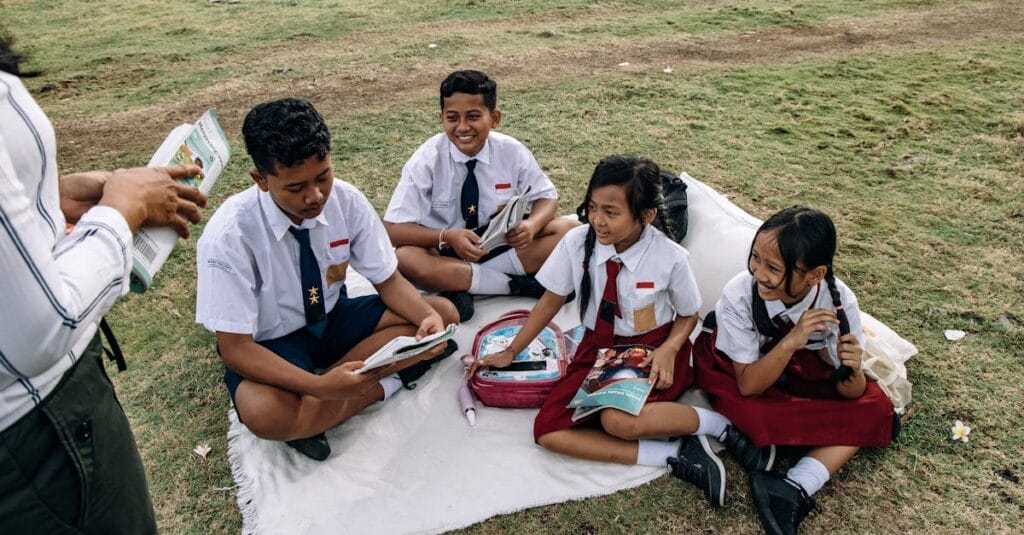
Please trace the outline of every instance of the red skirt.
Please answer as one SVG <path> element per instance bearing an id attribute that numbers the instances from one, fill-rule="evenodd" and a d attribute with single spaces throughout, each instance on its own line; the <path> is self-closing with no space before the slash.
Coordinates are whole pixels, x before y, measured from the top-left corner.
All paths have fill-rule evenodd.
<path id="1" fill-rule="evenodd" d="M 810 385 L 822 386 L 821 370 L 815 370 L 814 362 L 821 362 L 817 356 L 809 351 L 806 359 L 794 358 L 785 371 L 803 390 L 825 392 L 830 389 L 832 395 L 819 397 L 805 397 L 774 386 L 759 395 L 746 397 L 740 394 L 732 361 L 715 349 L 715 333 L 700 332 L 693 349 L 696 384 L 710 396 L 713 408 L 727 417 L 758 446 L 825 446 L 840 445 L 864 447 L 884 447 L 892 443 L 894 412 L 891 401 L 875 382 L 869 379 L 863 395 L 855 399 L 840 398 L 831 384 L 826 388 L 811 388 Z"/>
<path id="2" fill-rule="evenodd" d="M 573 422 L 571 418 L 574 411 L 565 407 L 572 399 L 595 362 L 598 348 L 593 342 L 593 332 L 587 329 L 577 349 L 573 359 L 567 368 L 565 375 L 547 397 L 535 419 L 534 426 L 535 440 L 548 433 L 582 425 L 594 419 L 600 412 L 594 414 L 589 417 Z M 652 389 L 647 401 L 676 401 L 693 383 L 693 372 L 690 364 L 691 344 L 688 340 L 676 355 L 673 384 L 665 390 Z M 671 329 L 670 323 L 642 335 L 629 337 L 615 336 L 613 345 L 641 344 L 657 347 L 665 341 Z"/>

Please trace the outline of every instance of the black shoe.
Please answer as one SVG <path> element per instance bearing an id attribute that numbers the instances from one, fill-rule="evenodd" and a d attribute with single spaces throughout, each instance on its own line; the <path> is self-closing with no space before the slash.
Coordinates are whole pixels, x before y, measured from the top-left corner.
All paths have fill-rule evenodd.
<path id="1" fill-rule="evenodd" d="M 713 507 L 720 507 L 724 505 L 726 481 L 726 474 L 723 463 L 711 449 L 706 437 L 702 435 L 685 437 L 677 458 L 667 458 L 672 475 L 689 482 L 702 490 Z"/>
<path id="2" fill-rule="evenodd" d="M 473 296 L 467 292 L 442 292 L 438 295 L 449 300 L 455 307 L 459 315 L 460 322 L 464 322 L 470 320 L 473 316 L 475 312 L 474 301 Z"/>
<path id="3" fill-rule="evenodd" d="M 319 461 L 325 460 L 331 453 L 331 449 L 324 433 L 321 433 L 312 437 L 287 441 L 287 445 L 297 450 L 304 455 L 312 459 Z"/>
<path id="4" fill-rule="evenodd" d="M 509 281 L 510 295 L 524 297 L 539 298 L 544 294 L 545 289 L 536 279 L 533 275 L 513 275 L 508 275 L 510 279 Z"/>
<path id="5" fill-rule="evenodd" d="M 762 526 L 769 535 L 796 535 L 799 524 L 815 506 L 815 500 L 809 496 L 798 484 L 787 478 L 777 475 L 759 471 L 751 471 L 750 476 L 751 492 Z"/>
<path id="6" fill-rule="evenodd" d="M 458 349 L 457 343 L 453 340 L 447 340 L 445 349 L 437 356 L 431 359 L 420 361 L 412 365 L 397 372 L 397 374 L 402 382 L 404 388 L 411 390 L 416 387 L 415 381 L 422 377 L 431 367 L 435 363 L 455 353 Z"/>
<path id="7" fill-rule="evenodd" d="M 741 432 L 730 424 L 726 429 L 725 435 L 722 441 L 726 449 L 740 465 L 749 471 L 769 471 L 773 466 L 776 456 L 776 449 L 774 445 L 763 448 L 758 447 L 754 444 Z"/>

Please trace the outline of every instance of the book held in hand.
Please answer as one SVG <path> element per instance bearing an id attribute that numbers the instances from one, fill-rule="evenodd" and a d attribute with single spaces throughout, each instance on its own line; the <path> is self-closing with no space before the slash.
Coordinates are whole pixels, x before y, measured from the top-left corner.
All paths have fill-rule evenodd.
<path id="1" fill-rule="evenodd" d="M 599 349 L 595 363 L 567 407 L 575 410 L 572 416 L 572 421 L 577 421 L 605 408 L 615 408 L 633 415 L 639 414 L 653 386 L 649 383 L 650 365 L 648 361 L 653 348 L 645 345 L 622 345 Z"/>
<path id="2" fill-rule="evenodd" d="M 507 244 L 506 233 L 513 229 L 526 215 L 528 208 L 528 195 L 533 186 L 528 186 L 524 191 L 510 198 L 503 208 L 491 219 L 485 231 L 480 237 L 479 248 L 490 251 L 500 246 Z"/>
<path id="3" fill-rule="evenodd" d="M 225 167 L 231 155 L 231 148 L 218 122 L 215 108 L 205 112 L 195 124 L 183 124 L 173 129 L 153 155 L 147 166 L 154 167 L 194 164 L 201 168 L 200 176 L 184 178 L 185 183 L 198 188 L 203 194 L 208 194 Z M 133 264 L 130 279 L 130 289 L 134 292 L 144 292 L 149 288 L 156 273 L 160 270 L 177 243 L 178 236 L 170 227 L 149 227 L 137 229 L 133 237 L 132 248 Z"/>
<path id="4" fill-rule="evenodd" d="M 446 329 L 424 337 L 418 341 L 414 336 L 398 336 L 387 343 L 370 356 L 364 359 L 364 366 L 355 372 L 359 374 L 415 356 L 432 347 L 445 342 L 453 337 L 457 329 L 457 325 L 449 324 Z"/>

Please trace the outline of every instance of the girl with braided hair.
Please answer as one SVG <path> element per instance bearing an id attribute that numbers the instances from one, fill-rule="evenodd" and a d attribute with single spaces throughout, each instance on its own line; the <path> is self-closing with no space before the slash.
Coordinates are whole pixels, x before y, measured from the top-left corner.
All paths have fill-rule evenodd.
<path id="1" fill-rule="evenodd" d="M 507 367 L 553 317 L 574 290 L 579 296 L 581 320 L 587 330 L 561 382 L 554 388 L 535 419 L 534 436 L 539 445 L 554 452 L 594 460 L 655 466 L 671 465 L 675 475 L 698 486 L 715 507 L 724 503 L 725 473 L 721 460 L 710 449 L 706 436 L 721 438 L 728 434 L 729 421 L 716 412 L 675 402 L 693 382 L 689 361 L 691 345 L 688 337 L 696 323 L 700 297 L 687 251 L 667 234 L 670 228 L 664 214 L 659 167 L 648 159 L 625 155 L 608 156 L 597 165 L 577 213 L 584 225 L 568 231 L 536 276 L 546 289 L 524 326 L 507 349 L 479 360 L 481 366 Z M 596 360 L 599 348 L 641 344 L 655 348 L 641 366 L 648 369 L 653 389 L 638 416 L 610 408 L 603 409 L 589 418 L 572 422 L 573 410 L 566 408 Z M 771 467 L 773 452 L 753 447 L 745 438 L 734 432 L 728 445 L 755 468 Z"/>
<path id="2" fill-rule="evenodd" d="M 861 367 L 863 337 L 857 299 L 847 286 L 834 277 L 832 264 L 836 248 L 836 229 L 827 214 L 804 206 L 792 206 L 769 217 L 755 234 L 748 260 L 748 272 L 742 272 L 725 285 L 713 318 L 705 318 L 704 327 L 694 346 L 694 362 L 698 385 L 711 396 L 712 406 L 726 416 L 758 446 L 776 445 L 806 447 L 811 449 L 783 476 L 755 470 L 750 473 L 752 493 L 763 526 L 768 533 L 795 533 L 800 522 L 816 503 L 811 497 L 862 447 L 887 447 L 898 428 L 891 402 L 875 383 L 866 379 Z"/>

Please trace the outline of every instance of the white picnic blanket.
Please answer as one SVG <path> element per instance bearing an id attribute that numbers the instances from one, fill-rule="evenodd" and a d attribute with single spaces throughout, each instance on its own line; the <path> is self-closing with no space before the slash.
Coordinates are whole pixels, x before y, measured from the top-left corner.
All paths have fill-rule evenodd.
<path id="1" fill-rule="evenodd" d="M 413 391 L 403 391 L 326 433 L 333 451 L 325 462 L 311 461 L 281 443 L 255 438 L 229 410 L 228 457 L 238 489 L 237 496 L 245 533 L 434 533 L 467 526 L 496 515 L 536 506 L 608 494 L 645 483 L 666 473 L 666 469 L 584 461 L 547 452 L 533 443 L 532 423 L 536 410 L 491 409 L 478 404 L 477 427 L 469 427 L 455 398 L 463 373 L 457 356 L 470 350 L 475 331 L 508 310 L 533 306 L 529 298 L 477 298 L 475 318 L 461 326 L 456 336 L 461 352 L 436 365 Z M 689 234 L 684 244 L 690 250 L 703 300 L 702 315 L 712 308 L 724 283 L 745 267 L 747 251 L 758 222 L 709 187 L 683 174 L 689 189 Z M 863 321 L 881 349 L 905 376 L 904 361 L 917 352 L 915 347 L 867 314 Z M 565 330 L 578 324 L 578 309 L 574 303 L 564 308 L 554 320 Z M 347 282 L 351 295 L 373 292 L 367 281 L 351 270 Z"/>

